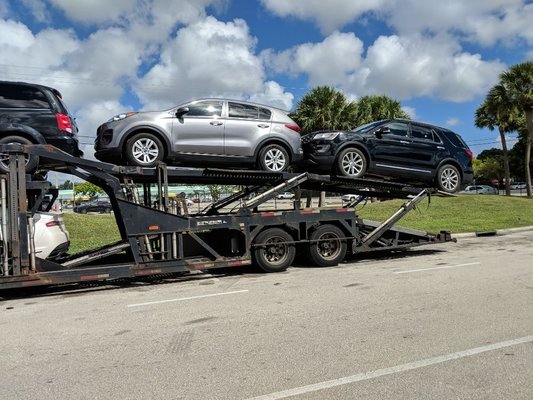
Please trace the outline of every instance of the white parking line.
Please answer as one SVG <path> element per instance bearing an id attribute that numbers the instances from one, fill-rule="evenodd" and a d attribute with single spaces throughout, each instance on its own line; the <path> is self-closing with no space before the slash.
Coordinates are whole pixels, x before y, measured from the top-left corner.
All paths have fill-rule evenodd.
<path id="1" fill-rule="evenodd" d="M 249 400 L 276 400 L 331 388 L 393 374 L 412 370 L 474 355 L 525 343 L 533 342 L 533 335 L 474 348 L 449 354 L 403 364 L 388 368 L 381 369 L 318 383 L 277 392 L 260 396 L 247 399 Z"/>
<path id="2" fill-rule="evenodd" d="M 149 305 L 160 304 L 172 302 L 176 302 L 196 299 L 212 297 L 219 296 L 234 294 L 243 293 L 248 292 L 248 290 L 238 290 L 240 291 L 236 291 L 219 293 L 204 295 L 188 297 L 180 298 L 149 302 L 142 303 L 132 304 L 127 305 L 127 307 L 137 307 Z"/>
<path id="3" fill-rule="evenodd" d="M 444 269 L 448 269 L 462 267 L 467 266 L 478 265 L 481 263 L 479 262 L 471 262 L 473 263 L 468 263 L 455 265 L 438 267 L 428 268 L 410 270 L 402 271 L 395 271 L 396 274 L 402 274 L 409 273 L 426 271 Z"/>

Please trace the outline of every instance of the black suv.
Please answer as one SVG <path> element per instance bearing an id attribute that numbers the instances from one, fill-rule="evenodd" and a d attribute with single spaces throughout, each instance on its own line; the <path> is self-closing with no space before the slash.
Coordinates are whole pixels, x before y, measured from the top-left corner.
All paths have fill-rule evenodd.
<path id="1" fill-rule="evenodd" d="M 331 173 L 343 176 L 358 178 L 366 174 L 392 178 L 409 183 L 420 183 L 434 185 L 440 190 L 451 193 L 456 192 L 471 182 L 473 177 L 472 164 L 472 153 L 459 135 L 447 129 L 427 124 L 406 120 L 383 120 L 363 125 L 351 131 L 321 131 L 305 135 L 302 139 L 305 160 L 304 165 L 307 169 Z"/>
<path id="2" fill-rule="evenodd" d="M 83 154 L 80 150 L 77 135 L 78 129 L 74 119 L 63 102 L 59 91 L 50 87 L 29 83 L 0 81 L 0 145 L 13 143 L 32 144 L 50 144 L 74 156 L 82 156 Z M 38 164 L 38 157 L 30 157 L 26 162 L 27 171 L 34 171 Z M 8 161 L 4 154 L 0 153 L 0 172 L 6 172 Z"/>

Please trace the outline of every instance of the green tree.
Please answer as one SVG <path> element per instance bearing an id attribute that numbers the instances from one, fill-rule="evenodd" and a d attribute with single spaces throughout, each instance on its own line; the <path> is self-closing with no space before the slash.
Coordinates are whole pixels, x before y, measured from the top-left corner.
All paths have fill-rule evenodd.
<path id="1" fill-rule="evenodd" d="M 344 94 L 340 91 L 334 88 L 326 86 L 320 86 L 313 89 L 308 93 L 302 97 L 297 106 L 295 112 L 290 115 L 300 126 L 303 134 L 321 130 L 347 130 L 355 127 L 355 121 L 357 106 L 355 102 L 349 102 Z"/>
<path id="2" fill-rule="evenodd" d="M 100 188 L 100 187 L 89 182 L 83 182 L 85 183 L 75 184 L 74 189 L 74 195 L 86 195 L 91 197 L 95 197 L 98 194 L 105 194 L 104 190 Z"/>
<path id="3" fill-rule="evenodd" d="M 502 83 L 491 88 L 485 100 L 478 108 L 475 113 L 475 123 L 478 128 L 487 128 L 492 131 L 498 126 L 502 148 L 504 172 L 504 178 L 506 195 L 510 196 L 510 178 L 509 157 L 506 139 L 506 133 L 516 131 L 519 127 L 519 116 L 509 97 L 506 87 Z"/>
<path id="4" fill-rule="evenodd" d="M 508 100 L 517 110 L 521 110 L 524 116 L 526 128 L 528 133 L 527 138 L 525 161 L 525 171 L 527 187 L 527 193 L 528 197 L 532 197 L 531 176 L 530 162 L 531 160 L 531 151 L 533 140 L 533 61 L 527 61 L 513 66 L 507 71 L 503 72 L 500 76 L 500 82 L 505 88 L 508 95 Z"/>
<path id="5" fill-rule="evenodd" d="M 379 96 L 377 95 L 373 95 L 361 97 L 357 103 L 357 113 L 354 127 L 357 126 L 375 121 L 386 119 L 400 118 L 401 119 L 410 119 L 410 117 L 401 107 L 401 103 L 384 95 Z"/>
<path id="6" fill-rule="evenodd" d="M 58 189 L 63 190 L 68 189 L 72 189 L 73 185 L 73 184 L 70 180 L 66 180 L 66 181 L 59 185 L 58 188 Z"/>

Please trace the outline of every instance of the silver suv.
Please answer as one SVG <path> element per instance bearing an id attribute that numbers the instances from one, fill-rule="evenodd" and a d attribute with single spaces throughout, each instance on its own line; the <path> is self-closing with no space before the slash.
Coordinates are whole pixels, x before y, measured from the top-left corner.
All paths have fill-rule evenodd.
<path id="1" fill-rule="evenodd" d="M 263 105 L 227 99 L 214 98 L 197 100 L 183 104 L 166 111 L 148 112 L 133 112 L 117 115 L 98 128 L 95 143 L 95 157 L 102 161 L 117 163 L 121 161 L 131 165 L 151 167 L 161 160 L 171 163 L 176 162 L 181 164 L 206 166 L 245 165 L 269 171 L 284 171 L 292 163 L 300 161 L 303 157 L 299 127 L 284 111 Z"/>

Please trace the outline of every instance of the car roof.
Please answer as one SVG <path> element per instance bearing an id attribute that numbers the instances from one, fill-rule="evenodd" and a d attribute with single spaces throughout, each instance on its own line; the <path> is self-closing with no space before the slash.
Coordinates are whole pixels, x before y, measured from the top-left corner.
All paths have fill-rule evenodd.
<path id="1" fill-rule="evenodd" d="M 263 107 L 279 111 L 286 114 L 290 113 L 290 111 L 279 108 L 274 106 L 243 100 L 229 98 L 215 97 L 204 98 L 194 99 L 187 101 L 179 105 L 180 106 L 196 102 L 205 101 L 227 101 L 234 102 L 251 105 L 256 106 Z"/>
<path id="2" fill-rule="evenodd" d="M 3 84 L 8 84 L 24 86 L 32 87 L 34 88 L 38 88 L 42 90 L 49 91 L 53 92 L 55 95 L 62 99 L 62 95 L 61 94 L 57 89 L 44 85 L 26 82 L 16 81 L 6 81 L 0 80 L 0 85 Z"/>

